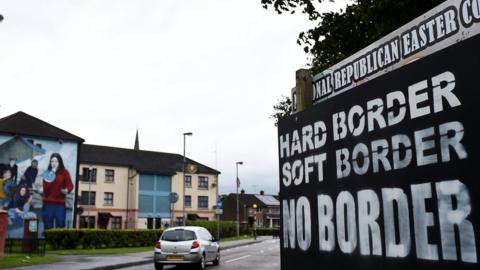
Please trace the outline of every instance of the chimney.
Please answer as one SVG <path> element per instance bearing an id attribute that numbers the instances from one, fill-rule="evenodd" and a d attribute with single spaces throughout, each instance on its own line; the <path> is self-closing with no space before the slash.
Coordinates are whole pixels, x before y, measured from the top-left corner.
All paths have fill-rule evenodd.
<path id="1" fill-rule="evenodd" d="M 260 195 L 264 195 L 264 191 L 262 189 L 260 192 Z"/>

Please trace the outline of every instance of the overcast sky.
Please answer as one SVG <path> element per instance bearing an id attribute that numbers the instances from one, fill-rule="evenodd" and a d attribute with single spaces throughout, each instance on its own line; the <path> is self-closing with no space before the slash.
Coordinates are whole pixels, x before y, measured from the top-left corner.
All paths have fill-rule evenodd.
<path id="1" fill-rule="evenodd" d="M 140 129 L 140 149 L 176 153 L 183 153 L 183 133 L 191 131 L 195 134 L 187 139 L 187 156 L 221 171 L 220 182 L 221 194 L 235 191 L 235 161 L 244 161 L 239 171 L 242 187 L 248 192 L 264 190 L 268 193 L 278 193 L 278 167 L 276 129 L 269 116 L 276 101 L 281 95 L 288 95 L 295 82 L 295 71 L 305 66 L 307 59 L 301 47 L 296 44 L 297 34 L 311 26 L 304 15 L 280 15 L 262 8 L 259 0 L 75 0 L 52 0 L 46 1 L 0 0 L 0 12 L 5 18 L 0 25 L 0 118 L 21 110 L 86 139 L 86 143 L 133 148 L 136 128 Z M 336 9 L 344 5 L 343 0 L 336 4 L 327 3 L 322 6 L 325 10 Z"/>

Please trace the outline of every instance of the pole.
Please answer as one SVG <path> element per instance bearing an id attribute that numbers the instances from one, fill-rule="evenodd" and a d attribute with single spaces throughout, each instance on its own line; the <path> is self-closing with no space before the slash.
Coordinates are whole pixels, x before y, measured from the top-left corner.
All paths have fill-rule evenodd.
<path id="1" fill-rule="evenodd" d="M 220 214 L 217 214 L 217 241 L 220 241 Z"/>
<path id="2" fill-rule="evenodd" d="M 87 228 L 90 229 L 90 212 L 91 190 L 92 173 L 93 171 L 92 166 L 89 166 L 89 177 L 88 175 L 89 180 L 89 184 L 88 199 L 88 205 L 87 222 Z"/>
<path id="3" fill-rule="evenodd" d="M 236 164 L 236 182 L 237 180 L 236 187 L 236 214 L 237 224 L 236 232 L 237 240 L 239 237 L 239 196 L 238 173 L 238 161 Z"/>
<path id="4" fill-rule="evenodd" d="M 304 110 L 312 105 L 312 98 L 313 94 L 312 81 L 311 71 L 308 69 L 300 69 L 296 71 L 296 85 L 295 89 L 296 93 L 296 112 Z"/>
<path id="5" fill-rule="evenodd" d="M 186 136 L 190 136 L 194 134 L 191 132 L 186 132 L 188 133 L 183 133 L 183 177 L 183 190 L 182 213 L 182 218 L 183 226 L 186 226 L 186 222 L 185 203 L 185 198 L 186 196 L 185 191 L 186 193 L 185 181 L 186 175 L 185 177 L 186 167 L 185 169 L 186 161 Z"/>
<path id="6" fill-rule="evenodd" d="M 240 232 L 240 228 L 239 209 L 239 186 L 238 169 L 238 165 L 242 165 L 244 163 L 241 161 L 237 162 L 236 163 L 236 211 L 237 226 L 236 231 L 237 239 L 239 238 Z"/>
<path id="7" fill-rule="evenodd" d="M 186 224 L 185 215 L 185 197 L 186 199 L 185 193 L 186 189 L 185 184 L 185 172 L 186 154 L 186 136 L 184 133 L 183 140 L 183 192 L 182 211 L 182 218 L 183 226 L 187 225 Z"/>
<path id="8" fill-rule="evenodd" d="M 125 229 L 128 229 L 129 227 L 129 203 L 130 185 L 131 171 L 129 167 L 127 173 L 128 174 L 127 183 L 127 190 L 126 207 L 126 216 L 125 225 Z"/>

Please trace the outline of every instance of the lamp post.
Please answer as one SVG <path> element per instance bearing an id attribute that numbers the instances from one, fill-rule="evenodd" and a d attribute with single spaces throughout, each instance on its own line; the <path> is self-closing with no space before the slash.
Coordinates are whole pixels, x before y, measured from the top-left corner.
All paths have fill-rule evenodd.
<path id="1" fill-rule="evenodd" d="M 236 161 L 236 211 L 236 217 L 237 221 L 236 232 L 237 238 L 239 238 L 240 230 L 239 210 L 239 189 L 240 183 L 238 175 L 238 167 L 239 165 L 243 165 L 243 163 L 242 161 L 238 161 L 237 163 Z"/>
<path id="2" fill-rule="evenodd" d="M 185 185 L 185 181 L 186 177 L 185 174 L 186 168 L 185 170 L 186 164 L 186 136 L 191 136 L 194 134 L 191 132 L 185 132 L 187 133 L 183 133 L 183 176 L 183 192 L 182 211 L 182 218 L 183 226 L 187 225 L 186 224 L 185 205 L 185 197 L 186 199 L 185 190 L 186 192 Z"/>

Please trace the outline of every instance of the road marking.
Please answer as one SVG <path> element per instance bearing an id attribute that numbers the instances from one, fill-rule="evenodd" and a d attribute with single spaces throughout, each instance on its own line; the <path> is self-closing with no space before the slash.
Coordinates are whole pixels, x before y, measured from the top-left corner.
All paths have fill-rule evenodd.
<path id="1" fill-rule="evenodd" d="M 225 262 L 228 263 L 229 263 L 240 260 L 250 257 L 252 255 L 246 255 L 235 259 L 232 259 Z"/>

